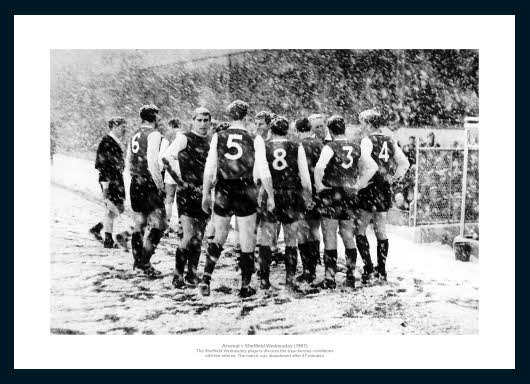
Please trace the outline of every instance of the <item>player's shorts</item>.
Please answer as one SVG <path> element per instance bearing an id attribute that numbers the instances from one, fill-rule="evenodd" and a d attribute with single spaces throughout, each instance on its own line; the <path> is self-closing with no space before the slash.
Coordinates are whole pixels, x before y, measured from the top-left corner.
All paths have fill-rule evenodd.
<path id="1" fill-rule="evenodd" d="M 313 208 L 309 210 L 305 209 L 304 212 L 304 219 L 307 220 L 320 220 L 321 216 L 321 212 L 320 211 L 322 206 L 322 202 L 319 195 L 315 193 L 312 197 L 314 205 L 314 207 Z"/>
<path id="2" fill-rule="evenodd" d="M 109 183 L 108 192 L 106 198 L 112 203 L 117 206 L 123 205 L 125 198 L 125 189 L 123 179 L 112 181 Z M 103 192 L 103 187 L 100 182 L 100 184 Z"/>
<path id="3" fill-rule="evenodd" d="M 356 226 L 365 225 L 372 223 L 376 226 L 382 227 L 386 224 L 387 218 L 387 212 L 369 212 L 363 209 L 359 208 L 355 210 L 355 218 Z"/>
<path id="4" fill-rule="evenodd" d="M 354 218 L 355 202 L 355 195 L 344 188 L 332 188 L 330 189 L 325 189 L 319 193 L 320 203 L 319 212 L 320 210 L 321 217 L 337 220 L 349 220 Z"/>
<path id="5" fill-rule="evenodd" d="M 160 193 L 151 177 L 150 177 L 136 175 L 131 178 L 130 192 L 131 206 L 133 211 L 147 215 L 158 209 L 161 209 L 165 211 L 164 201 L 165 193 Z"/>
<path id="6" fill-rule="evenodd" d="M 262 207 L 262 219 L 263 221 L 272 223 L 277 222 L 284 224 L 290 224 L 296 221 L 304 218 L 305 206 L 301 190 L 292 189 L 275 189 L 274 194 L 275 208 L 273 212 L 266 211 L 266 201 Z"/>
<path id="7" fill-rule="evenodd" d="M 204 220 L 208 219 L 209 215 L 203 211 L 202 206 L 202 188 L 198 187 L 190 187 L 183 188 L 179 187 L 177 190 L 176 197 L 177 207 L 179 216 L 182 215 L 197 219 Z"/>
<path id="8" fill-rule="evenodd" d="M 215 187 L 214 213 L 219 216 L 226 217 L 230 217 L 234 215 L 240 217 L 247 217 L 257 212 L 257 187 L 252 180 L 218 180 Z"/>
<path id="9" fill-rule="evenodd" d="M 383 181 L 378 182 L 374 182 L 367 187 L 359 191 L 356 198 L 356 205 L 357 207 L 369 212 L 387 212 L 392 206 L 392 191 L 390 183 Z"/>

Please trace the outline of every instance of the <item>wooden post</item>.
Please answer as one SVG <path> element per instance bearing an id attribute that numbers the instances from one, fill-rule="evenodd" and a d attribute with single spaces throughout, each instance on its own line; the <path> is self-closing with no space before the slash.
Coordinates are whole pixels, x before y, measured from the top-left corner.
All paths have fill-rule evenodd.
<path id="1" fill-rule="evenodd" d="M 465 227 L 465 213 L 466 209 L 465 209 L 467 186 L 467 179 L 468 157 L 468 128 L 465 128 L 464 156 L 463 172 L 462 177 L 462 199 L 461 206 L 460 229 L 460 236 L 464 237 Z"/>
<path id="2" fill-rule="evenodd" d="M 414 226 L 418 225 L 417 224 L 417 217 L 418 195 L 418 191 L 419 169 L 419 137 L 416 137 L 416 169 L 415 176 L 414 197 Z"/>

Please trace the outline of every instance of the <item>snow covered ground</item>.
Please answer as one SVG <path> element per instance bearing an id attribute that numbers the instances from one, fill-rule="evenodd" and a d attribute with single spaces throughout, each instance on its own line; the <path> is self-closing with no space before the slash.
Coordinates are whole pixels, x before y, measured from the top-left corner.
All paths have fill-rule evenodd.
<path id="1" fill-rule="evenodd" d="M 239 272 L 235 272 L 236 260 L 227 255 L 221 257 L 212 281 L 212 296 L 204 298 L 195 290 L 176 291 L 171 284 L 175 249 L 178 243 L 174 235 L 163 239 L 153 259 L 154 266 L 165 274 L 162 279 L 150 280 L 132 271 L 132 254 L 119 250 L 107 250 L 88 234 L 88 229 L 98 221 L 103 210 L 99 197 L 96 172 L 91 161 L 56 155 L 52 172 L 51 229 L 51 332 L 63 334 L 478 334 L 479 263 L 456 262 L 450 247 L 439 244 L 414 244 L 390 228 L 390 247 L 388 265 L 389 281 L 351 289 L 343 287 L 345 264 L 343 250 L 339 250 L 338 288 L 334 291 L 306 295 L 288 294 L 283 289 L 284 265 L 273 267 L 271 280 L 275 288 L 269 292 L 259 292 L 255 297 L 244 299 L 238 298 Z M 116 222 L 116 231 L 130 227 L 131 219 L 127 212 Z M 371 232 L 368 236 L 372 246 L 372 257 L 375 261 L 375 238 Z M 200 273 L 205 262 L 202 255 L 199 269 Z M 319 266 L 317 273 L 321 277 L 324 270 Z M 358 275 L 361 266 L 358 260 Z"/>

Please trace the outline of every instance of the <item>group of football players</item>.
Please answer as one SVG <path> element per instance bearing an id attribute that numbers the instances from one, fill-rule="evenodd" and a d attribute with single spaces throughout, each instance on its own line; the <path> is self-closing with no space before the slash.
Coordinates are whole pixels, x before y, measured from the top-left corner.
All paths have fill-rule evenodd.
<path id="1" fill-rule="evenodd" d="M 385 229 L 386 213 L 392 205 L 391 184 L 404 175 L 409 166 L 408 160 L 392 138 L 381 133 L 382 117 L 376 110 L 366 110 L 360 114 L 361 131 L 357 138 L 346 137 L 346 122 L 341 116 L 332 116 L 325 122 L 323 116 L 317 114 L 297 119 L 293 125 L 295 134 L 286 118 L 264 111 L 254 115 L 246 102 L 236 100 L 226 108 L 230 122 L 218 124 L 213 136 L 209 135 L 212 116 L 208 109 L 201 107 L 192 112 L 192 130 L 178 133 L 173 137 L 164 136 L 158 107 L 146 104 L 140 111 L 141 124 L 128 143 L 125 164 L 131 173 L 130 200 L 135 216 L 131 245 L 135 268 L 152 277 L 160 275 L 150 261 L 168 225 L 174 198 L 183 234 L 176 252 L 173 285 L 180 289 L 198 286 L 202 295 L 210 295 L 210 282 L 228 236 L 232 217 L 236 217 L 240 250 L 238 263 L 241 274 L 240 297 L 251 296 L 257 292 L 251 285 L 252 277 L 257 268 L 260 289 L 270 290 L 270 270 L 280 226 L 283 230 L 285 245 L 284 259 L 286 276 L 285 287 L 292 291 L 301 291 L 301 284 L 309 284 L 311 288 L 336 289 L 337 251 L 337 230 L 344 242 L 346 266 L 346 286 L 355 287 L 354 274 L 358 250 L 364 264 L 361 282 L 366 283 L 373 278 L 387 279 L 386 262 L 389 246 Z M 122 181 L 112 188 L 113 181 L 100 176 L 100 182 L 107 201 L 112 201 L 111 207 L 119 206 L 107 221 L 123 211 L 124 192 Z M 377 266 L 372 263 L 366 228 L 373 221 L 377 244 Z M 198 268 L 202 244 L 208 222 L 210 233 L 203 273 L 199 279 Z M 117 141 L 126 122 L 122 119 L 112 119 L 110 137 Z M 321 233 L 324 245 L 324 279 L 316 283 L 316 267 L 320 263 Z M 302 273 L 296 277 L 298 252 L 302 262 Z M 174 118 L 169 125 L 178 129 L 181 123 Z M 111 232 L 105 246 L 113 247 Z M 90 231 L 95 234 L 101 230 L 100 224 Z M 98 148 L 98 159 L 105 159 Z M 107 237 L 109 225 L 103 223 Z"/>

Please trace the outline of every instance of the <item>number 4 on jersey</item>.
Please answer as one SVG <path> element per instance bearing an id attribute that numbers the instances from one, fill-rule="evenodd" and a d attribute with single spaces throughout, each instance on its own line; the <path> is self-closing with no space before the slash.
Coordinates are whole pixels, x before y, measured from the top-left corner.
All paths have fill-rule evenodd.
<path id="1" fill-rule="evenodd" d="M 379 159 L 383 159 L 386 162 L 388 162 L 389 157 L 388 150 L 387 142 L 385 141 L 382 146 L 381 150 L 378 156 Z"/>

